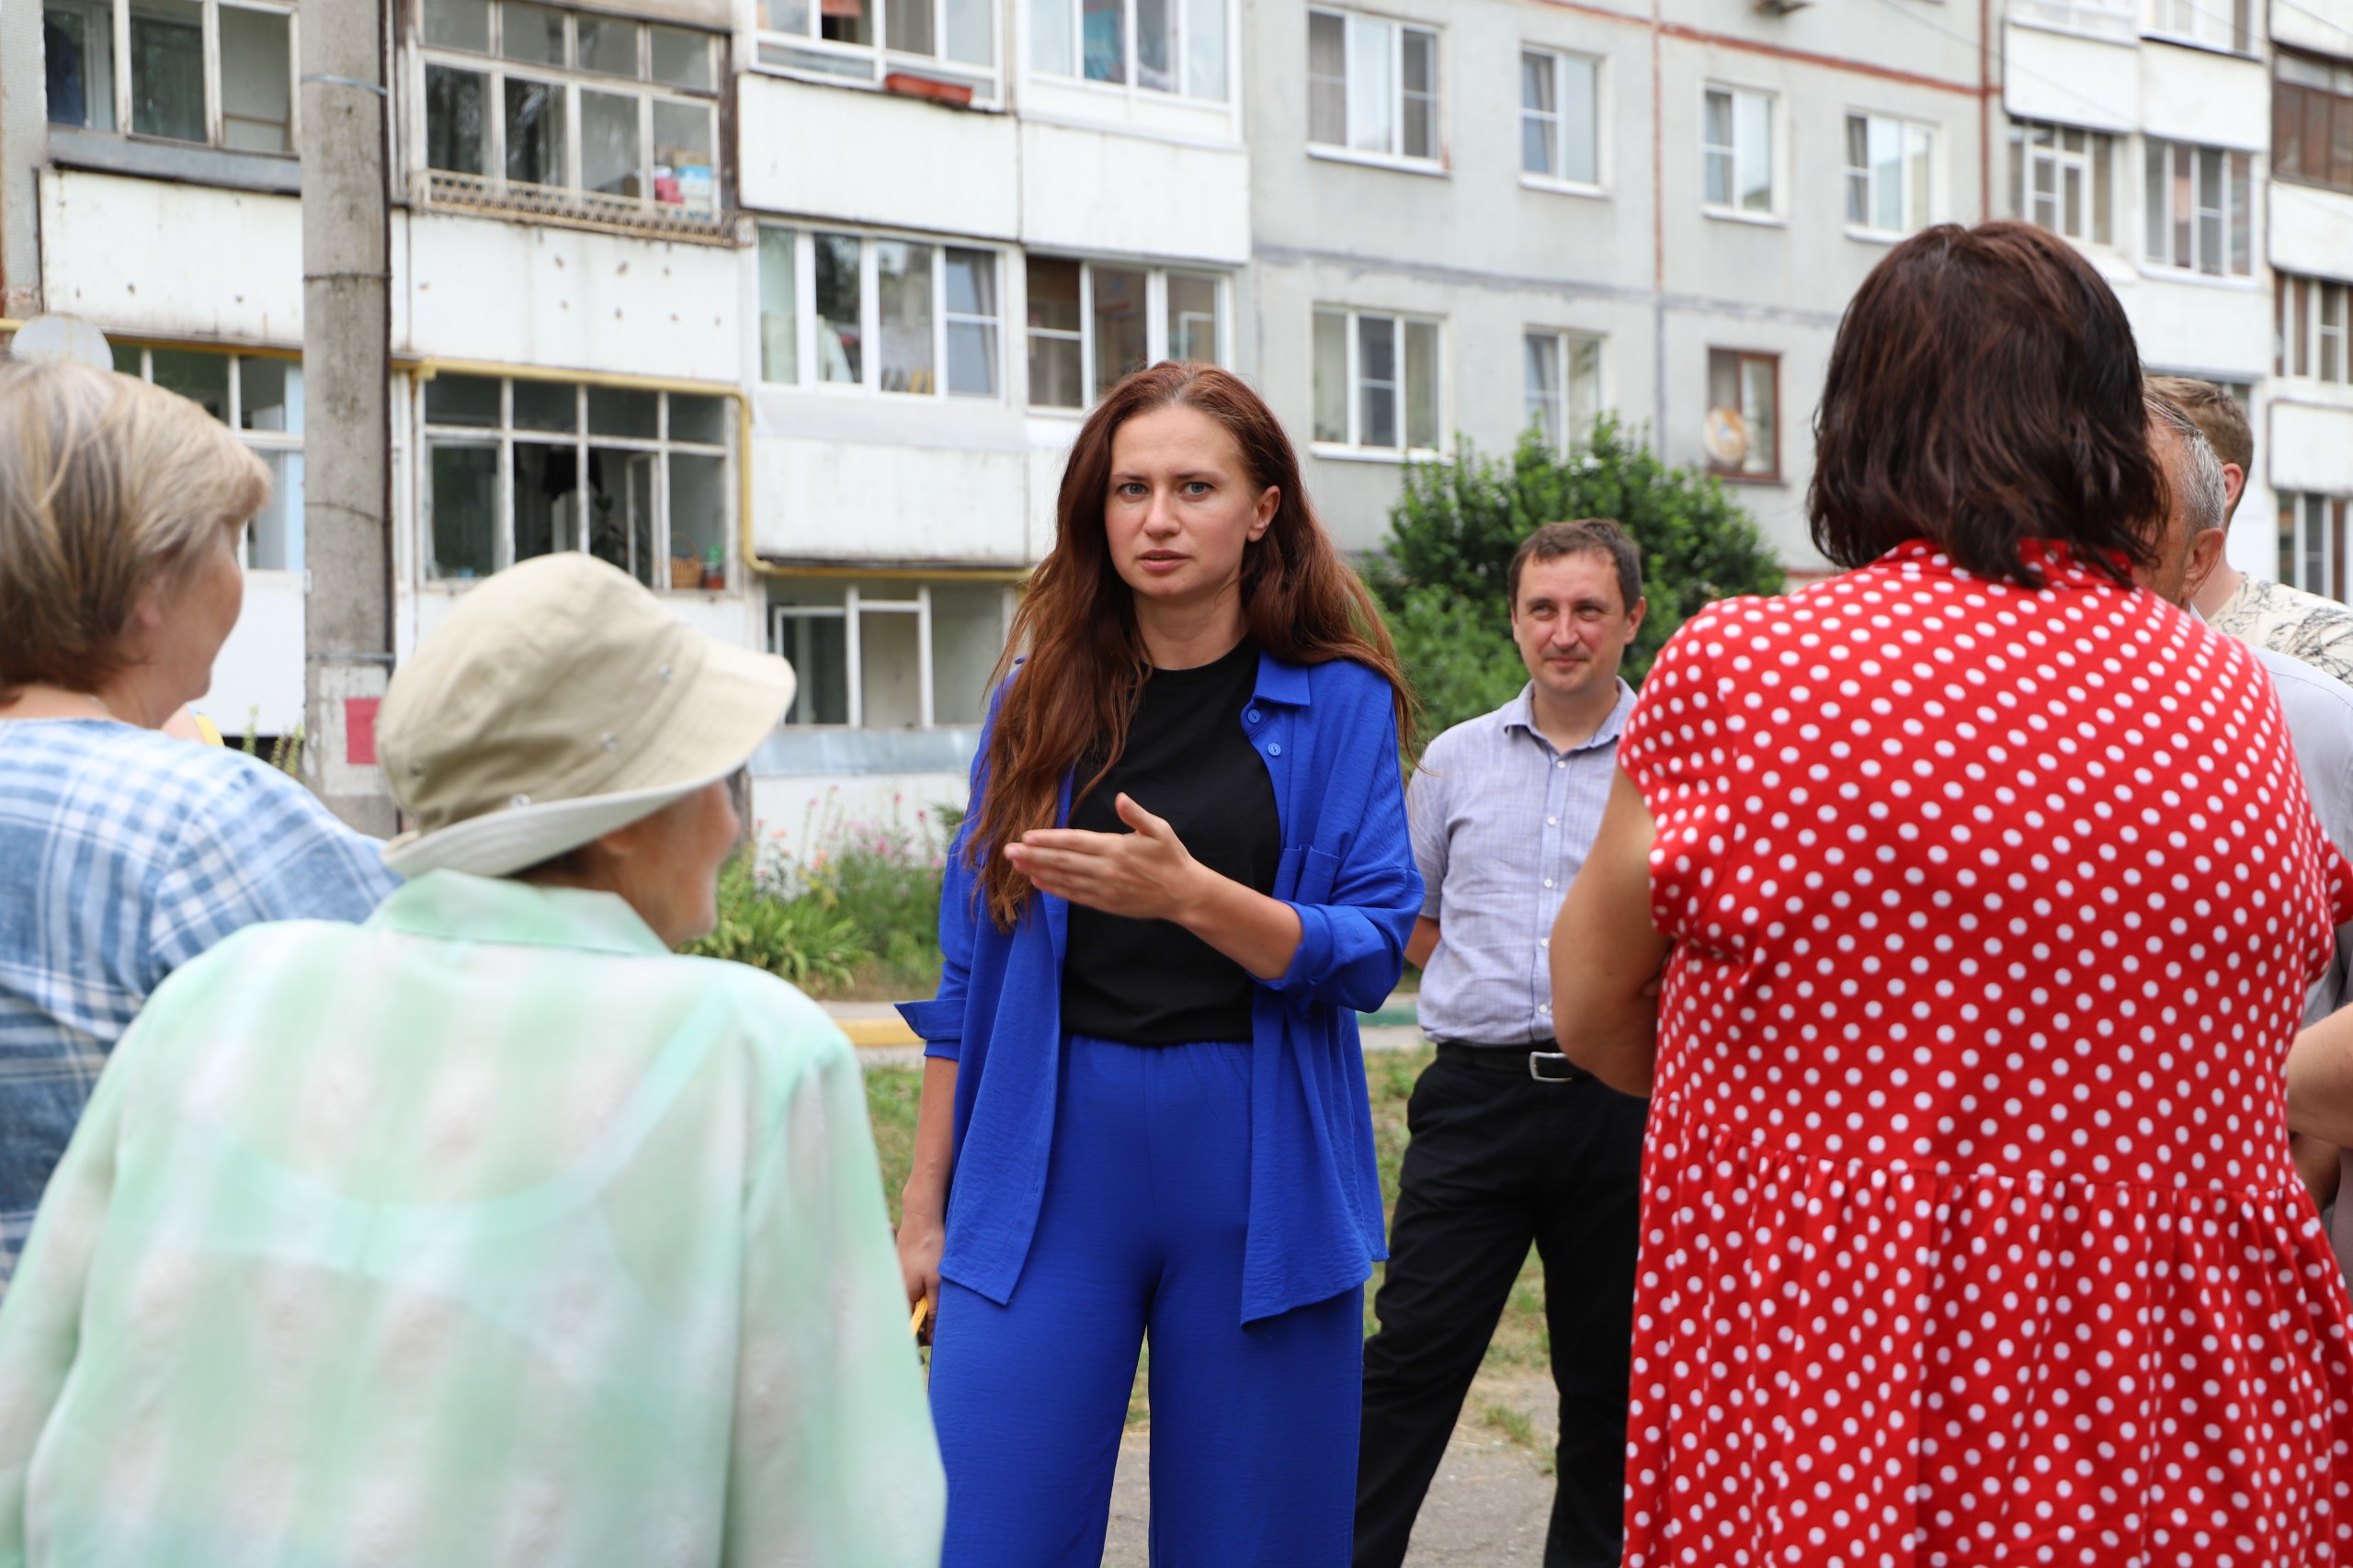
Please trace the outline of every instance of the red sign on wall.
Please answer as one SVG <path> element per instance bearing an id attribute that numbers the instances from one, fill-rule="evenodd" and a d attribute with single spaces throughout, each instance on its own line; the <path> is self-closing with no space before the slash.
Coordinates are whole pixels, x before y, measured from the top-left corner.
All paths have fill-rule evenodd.
<path id="1" fill-rule="evenodd" d="M 353 765 L 374 766 L 378 762 L 375 733 L 376 720 L 381 699 L 378 698 L 347 698 L 345 701 L 347 742 L 347 762 Z"/>

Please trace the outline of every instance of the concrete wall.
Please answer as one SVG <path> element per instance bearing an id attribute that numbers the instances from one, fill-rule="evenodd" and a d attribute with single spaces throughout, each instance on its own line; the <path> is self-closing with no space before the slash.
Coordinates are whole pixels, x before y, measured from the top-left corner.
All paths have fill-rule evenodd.
<path id="1" fill-rule="evenodd" d="M 752 344 L 738 310 L 738 250 L 729 247 L 648 239 L 467 215 L 419 210 L 395 230 L 393 334 L 395 354 L 460 358 L 518 366 L 608 370 L 727 383 L 739 381 Z"/>
<path id="2" fill-rule="evenodd" d="M 1655 33 L 1647 8 L 1557 7 L 1497 0 L 1410 0 L 1378 11 L 1439 28 L 1443 168 L 1414 171 L 1339 161 L 1307 148 L 1306 24 L 1299 8 L 1266 6 L 1253 17 L 1253 205 L 1257 380 L 1298 437 L 1308 434 L 1313 415 L 1312 311 L 1318 302 L 1422 312 L 1445 320 L 1443 392 L 1447 431 L 1490 451 L 1509 448 L 1526 423 L 1520 335 L 1536 326 L 1602 335 L 1604 403 L 1652 431 L 1670 461 L 1701 463 L 1709 348 L 1738 348 L 1782 354 L 1780 483 L 1736 484 L 1736 492 L 1788 560 L 1813 560 L 1798 512 L 1808 469 L 1804 432 L 1840 310 L 1886 244 L 1848 233 L 1844 216 L 1844 119 L 1850 110 L 1897 116 L 1938 127 L 1931 219 L 1976 220 L 1983 192 L 1973 10 L 1932 6 L 1938 29 L 1924 28 L 1895 7 L 1815 6 L 1781 17 L 1693 0 L 1665 6 Z M 1555 48 L 1601 59 L 1602 192 L 1574 195 L 1521 176 L 1518 68 L 1522 47 Z M 1781 210 L 1769 222 L 1730 221 L 1703 211 L 1699 136 L 1703 93 L 1711 82 L 1774 92 Z M 1376 544 L 1401 483 L 1398 461 L 1317 448 L 1308 456 L 1306 480 L 1334 531 L 1352 550 Z"/>
<path id="3" fill-rule="evenodd" d="M 300 346 L 301 328 L 301 208 L 297 199 L 52 168 L 40 173 L 41 269 L 47 309 L 83 314 L 108 333 L 281 347 Z"/>

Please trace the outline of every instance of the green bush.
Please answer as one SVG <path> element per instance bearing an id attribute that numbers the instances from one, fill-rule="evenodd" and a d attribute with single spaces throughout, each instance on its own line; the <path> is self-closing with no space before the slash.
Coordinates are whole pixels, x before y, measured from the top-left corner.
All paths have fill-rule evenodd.
<path id="1" fill-rule="evenodd" d="M 684 948 L 687 953 L 745 963 L 777 975 L 807 991 L 849 985 L 857 967 L 868 958 L 852 922 L 811 898 L 781 896 L 770 877 L 764 876 L 754 854 L 733 858 L 722 870 L 718 890 L 718 922 L 711 935 Z"/>
<path id="2" fill-rule="evenodd" d="M 798 851 L 783 829 L 763 831 L 720 878 L 719 924 L 712 934 L 685 951 L 753 964 L 816 994 L 856 992 L 891 997 L 926 995 L 936 987 L 939 966 L 937 923 L 944 854 L 929 812 L 917 811 L 911 825 L 896 814 L 881 824 L 846 821 L 831 794 L 804 818 Z"/>
<path id="3" fill-rule="evenodd" d="M 1668 466 L 1614 416 L 1603 415 L 1586 449 L 1563 457 L 1531 431 L 1506 461 L 1461 444 L 1451 460 L 1413 466 L 1391 515 L 1391 531 L 1366 572 L 1424 707 L 1430 733 L 1500 704 L 1527 678 L 1508 633 L 1507 568 L 1520 540 L 1543 523 L 1590 517 L 1615 518 L 1642 546 L 1648 611 L 1623 673 L 1637 685 L 1656 652 L 1688 616 L 1717 597 L 1781 591 L 1782 571 L 1753 521 L 1716 478 L 1698 469 Z"/>

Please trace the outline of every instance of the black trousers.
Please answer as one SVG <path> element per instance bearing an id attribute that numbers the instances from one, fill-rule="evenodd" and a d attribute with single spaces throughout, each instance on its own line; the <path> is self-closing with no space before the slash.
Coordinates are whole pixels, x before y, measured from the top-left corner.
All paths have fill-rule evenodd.
<path id="1" fill-rule="evenodd" d="M 1418 1511 L 1531 1243 L 1543 1262 L 1552 1372 L 1560 1415 L 1556 1490 L 1544 1561 L 1547 1568 L 1616 1568 L 1620 1557 L 1632 1305 L 1639 1231 L 1639 1173 L 1647 1102 L 1621 1095 L 1587 1076 L 1564 1085 L 1442 1060 L 1424 1071 L 1408 1103 L 1409 1134 L 1385 1279 L 1374 1300 L 1380 1329 L 1367 1344 L 1354 1549 L 1354 1568 L 1399 1568 Z"/>

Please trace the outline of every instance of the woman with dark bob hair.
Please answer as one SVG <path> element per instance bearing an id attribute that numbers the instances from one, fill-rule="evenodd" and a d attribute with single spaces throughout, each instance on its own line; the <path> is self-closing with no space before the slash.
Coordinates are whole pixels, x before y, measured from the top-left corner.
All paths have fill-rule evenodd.
<path id="1" fill-rule="evenodd" d="M 1115 1459 L 1142 1341 L 1151 1344 L 1153 1556 L 1162 1564 L 1335 1568 L 1349 1560 L 1359 1403 L 1363 1281 L 1386 1252 L 1356 1012 L 1377 1007 L 1395 982 L 1423 892 L 1409 848 L 1398 756 L 1405 690 L 1378 615 L 1313 515 L 1283 429 L 1246 383 L 1211 366 L 1164 362 L 1114 387 L 1079 431 L 1061 485 L 1055 546 L 1037 570 L 1011 640 L 1028 656 L 1001 684 L 973 774 L 971 812 L 950 852 L 939 917 L 945 971 L 938 999 L 904 1007 L 929 1058 L 899 1247 L 911 1301 L 937 1311 L 930 1391 L 949 1485 L 947 1568 L 1094 1568 L 1101 1560 Z"/>
<path id="2" fill-rule="evenodd" d="M 1651 1096 L 1631 1390 L 1626 1563 L 2299 1566 L 2353 1560 L 2353 1396 L 2344 1287 L 2289 1155 L 2282 1067 L 2307 992 L 2353 899 L 2302 789 L 2274 691 L 2247 648 L 2135 585 L 2169 503 L 2149 446 L 2138 353 L 2117 298 L 2066 241 L 2017 222 L 1925 230 L 1888 254 L 1853 300 L 1834 347 L 1816 425 L 1813 538 L 1844 574 L 1787 597 L 1720 601 L 1680 628 L 1643 683 L 1597 843 L 1564 903 L 1551 950 L 1563 1049 L 1609 1084 Z"/>

